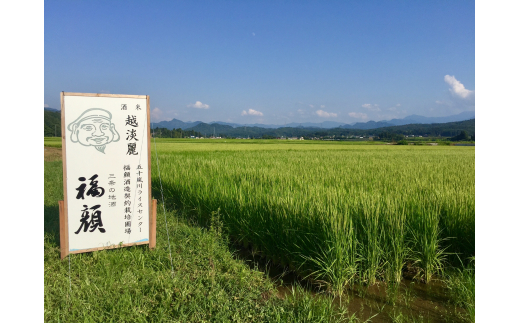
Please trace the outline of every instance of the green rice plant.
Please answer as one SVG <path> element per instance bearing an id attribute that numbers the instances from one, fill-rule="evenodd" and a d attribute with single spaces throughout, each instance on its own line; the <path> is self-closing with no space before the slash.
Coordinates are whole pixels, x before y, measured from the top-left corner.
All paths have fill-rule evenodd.
<path id="1" fill-rule="evenodd" d="M 304 289 L 299 285 L 291 286 L 291 291 L 287 296 L 287 301 L 292 304 L 294 304 L 294 309 L 292 314 L 298 319 L 293 322 L 356 322 L 358 321 L 355 315 L 349 316 L 346 308 L 342 308 L 338 309 L 332 302 L 330 298 L 320 295 L 313 297 L 304 291 Z M 292 321 L 292 315 L 288 317 L 283 318 L 288 321 Z"/>
<path id="2" fill-rule="evenodd" d="M 383 218 L 384 245 L 385 271 L 386 281 L 390 283 L 400 283 L 402 276 L 402 270 L 406 260 L 409 255 L 409 248 L 405 240 L 406 228 L 406 218 L 405 209 L 394 201 L 387 200 L 387 212 Z M 394 212 L 390 212 L 391 209 Z"/>
<path id="3" fill-rule="evenodd" d="M 346 286 L 353 281 L 357 273 L 358 265 L 357 242 L 351 218 L 343 217 L 342 221 L 331 221 L 332 225 L 329 232 L 330 237 L 322 243 L 317 244 L 317 250 L 310 256 L 302 254 L 301 256 L 305 261 L 302 266 L 309 264 L 308 268 L 311 268 L 312 272 L 306 276 L 318 281 L 328 286 L 328 290 L 335 296 L 341 296 Z"/>
<path id="4" fill-rule="evenodd" d="M 446 247 L 441 247 L 441 242 L 448 240 L 440 238 L 440 234 L 438 210 L 435 206 L 428 208 L 421 206 L 414 208 L 416 212 L 413 216 L 412 225 L 410 231 L 412 238 L 412 246 L 411 258 L 413 262 L 419 269 L 419 273 L 427 284 L 434 274 L 442 273 L 447 256 Z"/>
<path id="5" fill-rule="evenodd" d="M 374 197 L 368 194 L 364 193 L 360 195 L 360 205 L 357 206 L 357 215 L 356 217 L 359 222 L 357 224 L 357 237 L 360 244 L 361 263 L 360 270 L 361 280 L 365 282 L 369 285 L 373 285 L 378 277 L 381 276 L 383 269 L 383 253 L 382 242 L 384 231 L 382 226 L 381 209 L 379 200 L 379 196 Z"/>
<path id="6" fill-rule="evenodd" d="M 386 285 L 386 295 L 387 303 L 393 306 L 395 306 L 398 300 L 399 296 L 399 284 L 395 282 L 387 282 Z"/>
<path id="7" fill-rule="evenodd" d="M 440 205 L 440 221 L 439 226 L 443 228 L 441 237 L 449 239 L 451 243 L 448 247 L 447 251 L 449 251 L 448 257 L 452 264 L 459 265 L 460 261 L 459 257 L 463 257 L 463 259 L 469 259 L 474 256 L 475 244 L 475 217 L 470 215 L 475 215 L 474 177 L 469 179 L 466 184 L 461 183 L 458 192 L 445 192 L 441 198 L 437 198 L 437 204 Z"/>
<path id="8" fill-rule="evenodd" d="M 466 314 L 464 318 L 471 322 L 475 322 L 475 274 L 474 257 L 471 257 L 469 264 L 461 268 L 459 267 L 450 268 L 449 272 L 446 273 L 445 278 L 445 282 L 449 292 L 451 300 L 455 305 L 463 308 L 466 310 Z"/>
<path id="9" fill-rule="evenodd" d="M 400 311 L 397 311 L 395 310 L 391 313 L 390 318 L 391 322 L 394 323 L 405 323 L 409 322 L 409 321 L 405 315 Z"/>

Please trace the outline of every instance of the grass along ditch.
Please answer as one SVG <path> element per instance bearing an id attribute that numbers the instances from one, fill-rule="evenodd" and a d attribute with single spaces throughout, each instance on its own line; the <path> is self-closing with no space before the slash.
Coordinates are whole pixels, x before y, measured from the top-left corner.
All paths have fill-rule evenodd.
<path id="1" fill-rule="evenodd" d="M 270 314 L 249 321 L 275 321 L 273 312 L 293 313 L 296 321 L 303 321 L 304 314 L 330 321 L 346 320 L 399 321 L 452 321 L 471 320 L 471 310 L 474 303 L 474 272 L 468 258 L 474 255 L 474 147 L 415 147 L 353 146 L 333 144 L 296 145 L 286 144 L 231 144 L 225 141 L 190 144 L 185 141 L 157 141 L 158 152 L 169 218 L 181 219 L 175 233 L 182 227 L 208 234 L 218 231 L 222 246 L 236 261 L 244 265 L 247 271 L 263 271 L 263 279 L 270 284 L 274 309 L 267 303 L 255 304 Z M 158 212 L 158 247 L 160 240 L 164 217 Z M 153 187 L 158 187 L 155 163 L 153 163 Z M 199 264 L 213 268 L 215 261 L 206 259 Z M 169 255 L 164 254 L 163 271 L 169 268 Z M 280 276 L 287 270 L 291 270 L 295 279 L 287 280 L 288 275 Z M 293 295 L 291 284 L 305 285 L 304 289 L 297 287 Z M 173 321 L 182 316 L 167 311 Z M 204 320 L 215 321 L 214 317 L 205 316 Z M 261 291 L 259 300 L 268 295 Z M 227 236 L 235 243 L 230 246 Z M 154 313 L 159 309 L 155 307 L 149 311 Z M 457 265 L 458 258 L 464 259 Z"/>

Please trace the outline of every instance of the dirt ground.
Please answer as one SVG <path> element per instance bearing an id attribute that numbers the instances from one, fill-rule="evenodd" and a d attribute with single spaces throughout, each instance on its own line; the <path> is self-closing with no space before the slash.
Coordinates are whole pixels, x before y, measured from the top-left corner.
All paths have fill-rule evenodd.
<path id="1" fill-rule="evenodd" d="M 62 152 L 61 148 L 49 147 L 44 147 L 44 161 L 57 161 L 62 159 Z"/>

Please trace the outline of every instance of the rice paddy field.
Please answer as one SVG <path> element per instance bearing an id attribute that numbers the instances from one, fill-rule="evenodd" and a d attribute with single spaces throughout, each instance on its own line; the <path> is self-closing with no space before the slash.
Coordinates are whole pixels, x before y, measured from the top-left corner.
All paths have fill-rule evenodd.
<path id="1" fill-rule="evenodd" d="M 331 143 L 243 143 L 239 144 L 219 143 L 164 143 L 157 148 L 158 162 L 163 171 L 161 176 L 165 199 L 189 209 L 201 224 L 207 223 L 212 212 L 218 211 L 228 233 L 245 246 L 259 250 L 265 257 L 290 268 L 304 277 L 326 286 L 331 293 L 339 295 L 350 285 L 355 283 L 374 284 L 378 281 L 400 283 L 406 269 L 426 284 L 448 267 L 468 264 L 475 256 L 475 152 L 473 147 L 420 147 L 377 145 L 366 146 Z"/>
<path id="2" fill-rule="evenodd" d="M 159 205 L 164 201 L 166 210 L 177 210 L 175 216 L 203 228 L 211 228 L 215 221 L 221 224 L 222 232 L 236 246 L 260 256 L 266 262 L 284 268 L 331 299 L 348 302 L 349 291 L 385 285 L 387 304 L 393 307 L 392 291 L 400 291 L 404 285 L 439 286 L 449 294 L 447 301 L 455 308 L 451 320 L 474 321 L 475 243 L 475 148 L 446 146 L 401 146 L 378 144 L 363 145 L 338 142 L 259 140 L 152 140 L 152 186 Z M 385 316 L 387 321 L 406 322 L 406 316 Z M 162 207 L 158 206 L 158 220 L 162 215 Z M 60 146 L 48 140 L 47 146 Z"/>
<path id="3" fill-rule="evenodd" d="M 268 257 L 325 283 L 337 293 L 352 280 L 365 281 L 371 284 L 379 279 L 400 282 L 404 264 L 412 261 L 425 283 L 451 259 L 450 254 L 456 254 L 462 259 L 473 257 L 475 248 L 475 164 L 474 147 L 460 147 L 356 146 L 336 144 L 263 144 L 191 143 L 162 143 L 157 150 L 165 199 L 193 210 L 201 223 L 207 222 L 211 213 L 218 210 L 227 232 L 237 239 L 262 251 Z M 159 180 L 156 168 L 152 178 Z"/>

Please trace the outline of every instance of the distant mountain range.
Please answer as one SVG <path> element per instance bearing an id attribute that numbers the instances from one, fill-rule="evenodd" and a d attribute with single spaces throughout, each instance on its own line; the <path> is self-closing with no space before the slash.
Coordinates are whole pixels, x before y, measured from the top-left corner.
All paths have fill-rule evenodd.
<path id="1" fill-rule="evenodd" d="M 393 119 L 391 120 L 360 122 L 349 124 L 331 121 L 326 121 L 319 123 L 313 123 L 309 122 L 301 123 L 290 123 L 285 125 L 263 124 L 244 124 L 230 123 L 218 121 L 207 123 L 200 121 L 186 122 L 176 119 L 169 121 L 163 121 L 156 123 L 152 123 L 152 128 L 165 128 L 170 130 L 180 128 L 184 130 L 196 127 L 200 124 L 211 125 L 219 125 L 234 128 L 244 127 L 276 129 L 281 128 L 309 128 L 330 129 L 334 128 L 353 129 L 373 129 L 411 124 L 429 124 L 454 122 L 475 119 L 475 111 L 467 111 L 455 115 L 443 117 L 427 117 L 416 115 L 411 115 L 401 119 Z"/>
<path id="2" fill-rule="evenodd" d="M 256 125 L 244 125 L 228 123 L 220 123 L 214 122 L 210 124 L 198 121 L 194 122 L 185 122 L 175 119 L 152 124 L 153 128 L 183 129 L 183 132 L 170 133 L 167 137 L 179 137 L 183 135 L 190 135 L 189 132 L 197 136 L 210 136 L 214 134 L 230 137 L 250 138 L 273 137 L 296 137 L 303 136 L 312 137 L 335 136 L 339 137 L 352 136 L 381 135 L 385 133 L 393 133 L 405 135 L 414 135 L 452 137 L 464 130 L 468 135 L 475 136 L 475 112 L 466 112 L 453 116 L 432 118 L 414 115 L 401 119 L 393 119 L 389 121 L 371 121 L 363 123 L 348 124 L 332 122 L 314 123 L 291 123 L 284 126 L 255 124 Z M 45 108 L 44 115 L 44 136 L 61 136 L 61 110 Z"/>
<path id="3" fill-rule="evenodd" d="M 163 121 L 155 123 L 151 123 L 152 128 L 165 128 L 171 130 L 180 128 L 184 130 L 184 129 L 191 128 L 203 122 L 201 121 L 197 121 L 193 122 L 187 121 L 189 122 L 184 122 L 175 118 L 170 121 Z"/>
<path id="4" fill-rule="evenodd" d="M 411 115 L 401 119 L 393 119 L 389 121 L 381 121 L 377 122 L 373 121 L 369 121 L 364 123 L 357 123 L 349 125 L 344 125 L 340 126 L 341 128 L 352 129 L 373 129 L 385 127 L 396 126 L 411 124 L 425 124 L 444 123 L 462 121 L 473 119 L 475 119 L 475 111 L 467 111 L 459 114 L 450 116 L 442 117 L 427 117 L 416 115 Z"/>
<path id="5" fill-rule="evenodd" d="M 452 137 L 459 134 L 463 129 L 469 135 L 474 135 L 475 131 L 475 118 L 470 120 L 442 123 L 422 124 L 418 123 L 369 129 L 347 129 L 338 127 L 329 129 L 320 128 L 302 127 L 263 128 L 254 126 L 234 127 L 228 125 L 200 123 L 194 127 L 182 130 L 186 132 L 191 131 L 201 134 L 205 138 L 213 135 L 232 138 L 266 138 L 299 137 L 303 136 L 307 138 L 333 136 L 344 138 L 351 136 L 374 136 L 393 134 L 409 135 L 443 137 Z"/>

